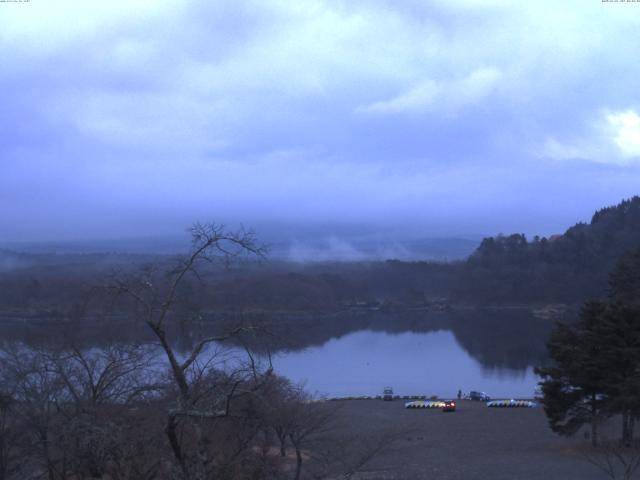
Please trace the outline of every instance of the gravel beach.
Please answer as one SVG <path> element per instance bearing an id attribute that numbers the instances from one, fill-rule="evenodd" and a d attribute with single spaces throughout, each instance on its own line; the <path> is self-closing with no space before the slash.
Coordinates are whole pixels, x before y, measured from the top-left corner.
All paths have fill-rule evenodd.
<path id="1" fill-rule="evenodd" d="M 391 449 L 371 462 L 369 472 L 357 478 L 376 479 L 421 479 L 444 480 L 479 479 L 510 480 L 592 480 L 608 478 L 578 452 L 589 444 L 583 435 L 569 439 L 560 437 L 549 430 L 543 408 L 488 408 L 484 403 L 465 400 L 457 402 L 457 412 L 444 413 L 439 409 L 408 410 L 404 408 L 404 400 L 385 402 L 378 400 L 338 400 L 338 421 L 345 430 L 362 436 L 377 435 L 386 432 L 401 432 Z"/>

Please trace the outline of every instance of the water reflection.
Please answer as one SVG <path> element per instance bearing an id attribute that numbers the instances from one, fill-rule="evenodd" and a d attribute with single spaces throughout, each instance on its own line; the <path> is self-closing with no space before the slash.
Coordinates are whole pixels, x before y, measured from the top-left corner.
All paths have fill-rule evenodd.
<path id="1" fill-rule="evenodd" d="M 496 397 L 531 396 L 537 383 L 532 367 L 547 363 L 545 344 L 556 319 L 541 318 L 526 308 L 461 308 L 441 312 L 410 311 L 391 314 L 349 311 L 323 315 L 312 314 L 204 315 L 199 322 L 168 322 L 168 336 L 179 351 L 189 352 L 200 338 L 229 332 L 239 324 L 251 325 L 250 333 L 235 339 L 237 343 L 227 346 L 238 347 L 240 343 L 256 353 L 275 352 L 274 362 L 278 372 L 296 381 L 306 381 L 309 389 L 329 396 L 378 394 L 385 385 L 393 386 L 399 394 L 418 394 L 452 396 L 459 390 L 482 390 Z M 0 321 L 0 337 L 22 341 L 28 344 L 51 343 L 61 338 L 79 348 L 89 348 L 115 342 L 156 342 L 145 325 L 132 319 L 110 319 L 104 321 L 62 322 L 29 322 L 7 319 Z M 564 320 L 570 320 L 574 312 L 568 311 Z"/>
<path id="2" fill-rule="evenodd" d="M 395 334 L 371 331 L 359 331 L 329 341 L 323 345 L 277 355 L 273 362 L 277 372 L 295 381 L 305 381 L 308 389 L 329 396 L 370 395 L 379 394 L 386 385 L 392 386 L 396 393 L 414 395 L 422 394 L 454 397 L 458 390 L 482 390 L 495 397 L 528 397 L 532 395 L 538 381 L 531 368 L 516 370 L 484 367 L 476 360 L 458 343 L 453 332 L 441 330 L 427 333 L 408 332 Z"/>

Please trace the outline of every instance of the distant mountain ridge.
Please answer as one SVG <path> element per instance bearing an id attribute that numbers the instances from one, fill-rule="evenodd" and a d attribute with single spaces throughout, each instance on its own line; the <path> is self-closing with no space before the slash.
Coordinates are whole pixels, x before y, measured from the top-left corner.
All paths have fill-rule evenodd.
<path id="1" fill-rule="evenodd" d="M 390 311 L 400 308 L 439 308 L 453 304 L 477 305 L 542 306 L 547 307 L 551 304 L 579 304 L 587 299 L 607 296 L 609 274 L 620 258 L 629 252 L 640 252 L 640 195 L 615 205 L 598 210 L 589 223 L 578 223 L 557 237 L 527 239 L 523 234 L 503 235 L 485 238 L 471 255 L 452 262 L 433 261 L 438 247 L 450 260 L 452 251 L 470 248 L 472 240 L 465 240 L 454 245 L 440 245 L 446 240 L 425 240 L 411 245 L 411 251 L 421 253 L 420 261 L 403 258 L 385 261 L 372 260 L 368 249 L 384 245 L 383 238 L 379 243 L 353 242 L 350 246 L 358 251 L 357 259 L 330 262 L 329 255 L 321 261 L 299 263 L 271 257 L 271 262 L 236 263 L 231 269 L 211 267 L 209 273 L 215 280 L 208 291 L 199 291 L 198 281 L 193 283 L 193 295 L 203 308 L 222 311 L 332 311 L 360 306 L 382 305 Z M 36 308 L 48 308 L 78 300 L 86 286 L 100 284 L 102 278 L 113 270 L 133 269 L 145 264 L 172 261 L 173 257 L 156 254 L 120 253 L 49 254 L 17 253 L 0 249 L 0 307 L 22 308 L 26 305 Z M 310 243 L 308 258 L 320 258 L 322 242 Z"/>
<path id="2" fill-rule="evenodd" d="M 279 237 L 273 235 L 264 237 L 257 233 L 257 239 L 269 248 L 269 259 L 277 261 L 289 261 L 298 263 L 311 262 L 334 262 L 379 261 L 391 258 L 408 261 L 423 259 L 438 261 L 464 260 L 477 248 L 482 236 L 420 237 L 394 238 L 392 234 L 354 236 L 347 233 L 343 236 L 318 234 L 314 235 L 287 237 L 285 233 Z M 170 255 L 181 254 L 189 250 L 190 246 L 188 236 L 179 237 L 168 236 L 59 242 L 18 242 L 0 243 L 0 258 L 4 256 L 38 256 L 42 258 L 47 255 L 68 256 L 105 255 Z"/>

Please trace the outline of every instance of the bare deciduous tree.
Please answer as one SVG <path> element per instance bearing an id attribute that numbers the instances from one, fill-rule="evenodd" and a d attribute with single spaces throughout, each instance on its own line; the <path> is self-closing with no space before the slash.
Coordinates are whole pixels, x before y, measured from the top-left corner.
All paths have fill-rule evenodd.
<path id="1" fill-rule="evenodd" d="M 83 351 L 73 347 L 37 348 L 14 344 L 3 347 L 0 357 L 3 388 L 10 389 L 13 401 L 10 405 L 11 415 L 6 418 L 19 433 L 10 447 L 16 449 L 29 467 L 19 478 L 39 478 L 43 473 L 49 480 L 66 479 L 73 475 L 83 475 L 88 478 L 99 478 L 112 470 L 114 466 L 123 463 L 122 446 L 134 444 L 135 440 L 125 435 L 134 413 L 157 385 L 151 383 L 153 377 L 147 369 L 150 359 L 148 348 L 132 345 L 115 345 Z"/>
<path id="2" fill-rule="evenodd" d="M 80 336 L 72 335 L 59 342 L 43 342 L 44 346 L 28 346 L 17 342 L 0 345 L 0 480 L 75 480 L 83 477 L 116 480 L 150 480 L 158 478 L 181 480 L 228 479 L 351 478 L 387 447 L 389 438 L 354 439 L 335 430 L 335 404 L 315 401 L 303 388 L 273 374 L 270 355 L 258 358 L 245 344 L 257 345 L 265 339 L 265 332 L 254 325 L 225 326 L 226 333 L 199 335 L 186 349 L 180 349 L 173 335 L 176 325 L 184 326 L 194 314 L 189 297 L 194 281 L 206 285 L 207 265 L 215 261 L 226 262 L 245 254 L 261 257 L 263 252 L 249 232 L 228 233 L 222 226 L 196 224 L 192 229 L 192 253 L 165 270 L 160 263 L 111 277 L 107 290 L 99 290 L 100 308 L 147 327 L 155 342 L 151 344 L 104 341 L 93 347 L 83 346 Z M 85 308 L 76 310 L 77 318 L 87 315 Z"/>
<path id="3" fill-rule="evenodd" d="M 585 459 L 605 474 L 612 480 L 631 480 L 640 466 L 640 444 L 636 442 L 630 445 L 625 445 L 624 442 L 616 440 L 601 441 L 598 447 L 585 448 L 581 452 Z"/>
<path id="4" fill-rule="evenodd" d="M 15 405 L 15 400 L 10 394 L 0 392 L 0 480 L 9 480 L 13 478 L 20 472 L 21 466 L 17 447 L 19 439 L 19 430 L 13 417 Z"/>
<path id="5" fill-rule="evenodd" d="M 238 327 L 223 335 L 210 336 L 200 339 L 183 358 L 176 351 L 167 335 L 167 322 L 172 321 L 181 304 L 180 291 L 189 276 L 201 279 L 200 269 L 203 265 L 218 260 L 226 262 L 243 255 L 250 254 L 260 257 L 264 255 L 264 249 L 258 246 L 252 233 L 244 231 L 230 232 L 222 226 L 213 224 L 196 224 L 191 228 L 192 244 L 191 253 L 168 272 L 159 272 L 153 268 L 148 268 L 138 275 L 114 279 L 112 290 L 130 300 L 137 316 L 147 325 L 158 341 L 166 358 L 177 393 L 175 406 L 168 411 L 165 432 L 176 460 L 185 476 L 191 478 L 200 478 L 212 462 L 203 445 L 207 438 L 201 425 L 203 421 L 219 419 L 229 416 L 231 403 L 234 398 L 259 388 L 261 382 L 247 381 L 249 377 L 258 378 L 255 370 L 249 374 L 245 368 L 239 368 L 229 376 L 204 375 L 209 371 L 208 361 L 200 362 L 201 357 L 208 345 L 225 341 L 237 336 L 248 327 Z M 185 452 L 183 437 L 178 430 L 185 422 L 189 423 L 189 429 L 200 445 L 196 453 Z M 205 384 L 210 394 L 203 397 L 200 391 Z"/>

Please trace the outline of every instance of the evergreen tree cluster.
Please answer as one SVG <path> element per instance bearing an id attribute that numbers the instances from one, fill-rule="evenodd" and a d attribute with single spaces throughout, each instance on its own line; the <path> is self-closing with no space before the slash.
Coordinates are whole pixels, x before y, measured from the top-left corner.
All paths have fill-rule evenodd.
<path id="1" fill-rule="evenodd" d="M 588 298 L 600 297 L 607 289 L 607 273 L 611 271 L 619 258 L 627 252 L 640 247 L 640 197 L 636 196 L 615 206 L 601 209 L 594 214 L 590 223 L 580 223 L 570 228 L 563 235 L 554 235 L 548 238 L 535 237 L 530 241 L 522 234 L 486 238 L 465 264 L 454 291 L 454 297 L 474 301 L 523 303 L 538 302 L 581 302 Z"/>
<path id="2" fill-rule="evenodd" d="M 603 420 L 618 414 L 622 419 L 622 440 L 625 445 L 630 445 L 633 439 L 634 423 L 640 416 L 640 248 L 621 258 L 611 275 L 609 297 L 604 301 L 589 301 L 584 304 L 578 322 L 570 325 L 558 324 L 548 343 L 548 350 L 555 364 L 551 367 L 540 368 L 536 371 L 542 378 L 543 403 L 552 429 L 560 434 L 571 435 L 586 424 L 590 425 L 593 445 L 597 444 L 598 433 L 597 426 Z"/>

